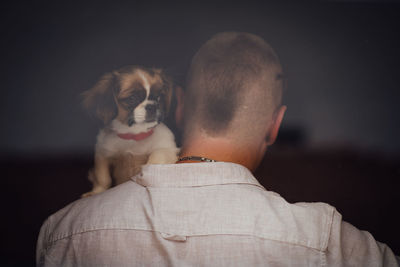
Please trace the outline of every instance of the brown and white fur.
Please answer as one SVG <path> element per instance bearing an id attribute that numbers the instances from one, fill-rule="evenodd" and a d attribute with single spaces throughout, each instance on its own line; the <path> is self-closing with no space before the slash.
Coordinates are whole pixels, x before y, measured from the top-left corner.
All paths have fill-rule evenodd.
<path id="1" fill-rule="evenodd" d="M 95 148 L 94 168 L 89 171 L 89 179 L 93 185 L 92 191 L 85 193 L 83 197 L 89 196 L 104 191 L 110 187 L 114 178 L 115 184 L 120 184 L 130 179 L 134 175 L 140 172 L 142 164 L 167 164 L 176 162 L 178 150 L 173 134 L 170 130 L 162 121 L 167 114 L 171 105 L 173 85 L 171 81 L 160 69 L 146 68 L 138 66 L 127 66 L 106 74 L 89 90 L 83 93 L 85 107 L 94 112 L 104 123 L 105 127 L 99 131 Z"/>

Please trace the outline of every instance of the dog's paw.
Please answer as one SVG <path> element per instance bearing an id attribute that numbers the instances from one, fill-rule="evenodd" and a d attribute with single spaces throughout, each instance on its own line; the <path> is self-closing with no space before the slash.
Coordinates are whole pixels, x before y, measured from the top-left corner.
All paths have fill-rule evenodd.
<path id="1" fill-rule="evenodd" d="M 91 191 L 86 193 L 85 193 L 81 195 L 81 198 L 85 198 L 93 195 L 96 194 L 95 192 Z"/>
<path id="2" fill-rule="evenodd" d="M 81 198 L 83 198 L 95 195 L 96 194 L 100 193 L 106 190 L 106 189 L 99 187 L 94 188 L 92 191 L 90 191 L 81 195 Z"/>

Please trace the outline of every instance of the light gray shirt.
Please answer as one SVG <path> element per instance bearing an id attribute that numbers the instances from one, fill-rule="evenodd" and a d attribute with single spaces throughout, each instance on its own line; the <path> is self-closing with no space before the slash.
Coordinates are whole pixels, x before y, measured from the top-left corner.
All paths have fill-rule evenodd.
<path id="1" fill-rule="evenodd" d="M 144 166 L 141 173 L 125 183 L 97 195 L 75 201 L 48 218 L 41 229 L 37 245 L 37 266 L 398 266 L 395 256 L 389 247 L 374 240 L 371 234 L 357 229 L 348 223 L 342 221 L 341 216 L 332 206 L 322 203 L 302 203 L 290 204 L 277 194 L 262 187 L 247 168 L 237 164 L 219 162 L 215 163 L 193 163 Z"/>

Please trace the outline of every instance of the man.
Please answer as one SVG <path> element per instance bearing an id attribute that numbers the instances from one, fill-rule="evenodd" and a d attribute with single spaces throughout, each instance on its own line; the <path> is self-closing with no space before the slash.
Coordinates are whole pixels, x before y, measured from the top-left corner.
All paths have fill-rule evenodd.
<path id="1" fill-rule="evenodd" d="M 289 204 L 277 194 L 265 190 L 251 174 L 262 158 L 268 146 L 275 141 L 286 107 L 281 105 L 282 71 L 278 58 L 270 46 L 260 38 L 252 34 L 231 32 L 218 34 L 201 47 L 194 57 L 188 75 L 185 102 L 181 94 L 176 113 L 177 121 L 183 121 L 183 144 L 178 164 L 144 166 L 141 173 L 130 181 L 98 195 L 74 202 L 50 217 L 42 227 L 38 242 L 37 253 L 37 265 L 130 266 L 140 265 L 157 266 L 294 266 L 398 266 L 393 252 L 385 245 L 375 241 L 369 233 L 361 231 L 341 220 L 341 215 L 331 206 L 321 203 L 307 203 Z"/>

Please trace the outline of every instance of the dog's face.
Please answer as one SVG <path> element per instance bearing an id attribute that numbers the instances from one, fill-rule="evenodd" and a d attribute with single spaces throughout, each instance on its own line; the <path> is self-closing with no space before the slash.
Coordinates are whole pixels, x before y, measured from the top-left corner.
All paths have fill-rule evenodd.
<path id="1" fill-rule="evenodd" d="M 163 120 L 168 113 L 171 101 L 173 87 L 170 79 L 163 74 L 161 70 L 157 69 L 148 69 L 143 67 L 133 66 L 128 66 L 104 75 L 96 84 L 93 88 L 83 93 L 84 99 L 84 105 L 93 111 L 107 126 L 110 122 L 112 128 L 118 131 L 137 133 L 146 131 L 154 127 Z"/>

